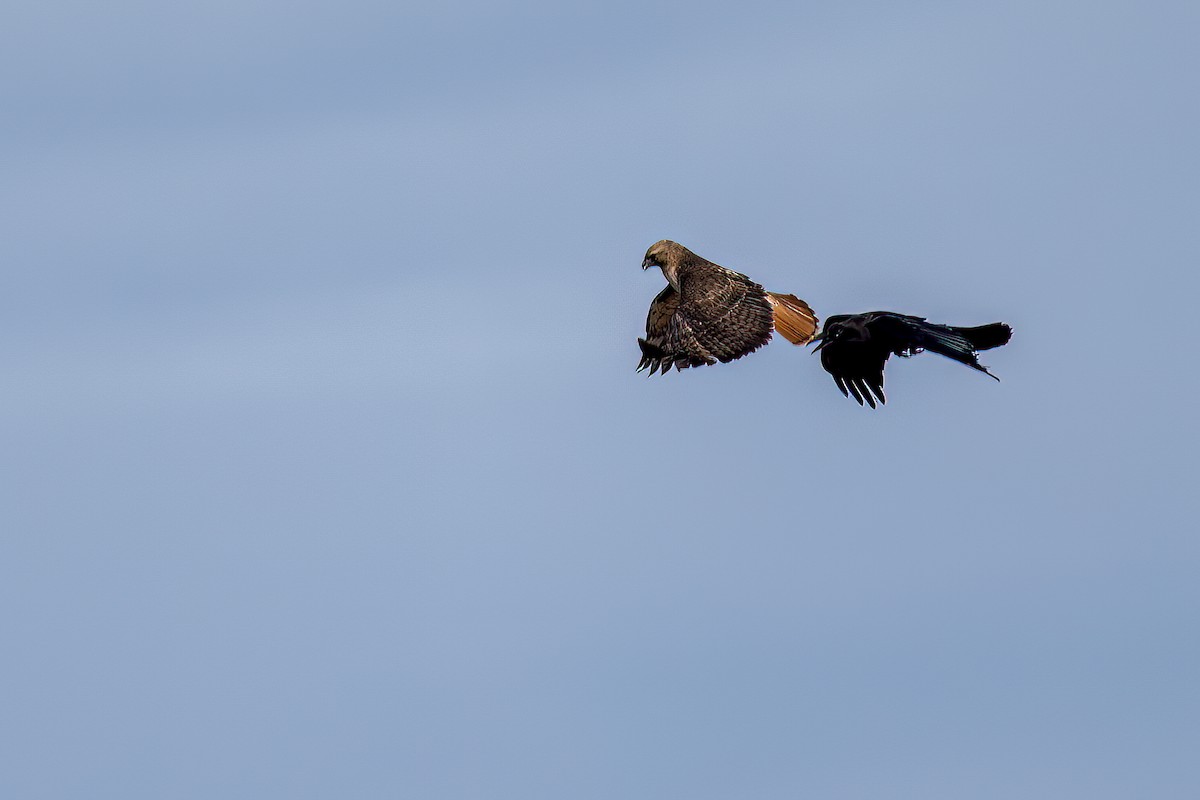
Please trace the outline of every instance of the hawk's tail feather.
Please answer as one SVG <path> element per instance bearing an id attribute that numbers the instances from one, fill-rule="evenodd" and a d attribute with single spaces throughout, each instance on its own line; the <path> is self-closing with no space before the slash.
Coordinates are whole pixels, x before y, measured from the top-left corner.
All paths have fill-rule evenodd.
<path id="1" fill-rule="evenodd" d="M 772 307 L 774 322 L 774 329 L 790 342 L 797 345 L 805 345 L 813 339 L 817 330 L 818 318 L 806 302 L 791 294 L 774 293 L 767 291 L 766 295 Z"/>

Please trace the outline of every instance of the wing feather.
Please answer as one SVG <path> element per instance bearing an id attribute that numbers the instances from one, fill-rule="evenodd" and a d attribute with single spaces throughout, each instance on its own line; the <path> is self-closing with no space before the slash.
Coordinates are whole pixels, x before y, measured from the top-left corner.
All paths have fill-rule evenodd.
<path id="1" fill-rule="evenodd" d="M 930 323 L 924 318 L 890 312 L 877 311 L 861 314 L 832 316 L 826 320 L 818 350 L 821 354 L 822 365 L 832 376 L 840 391 L 860 403 L 872 406 L 886 402 L 883 390 L 885 365 L 891 354 L 907 357 L 926 351 L 940 354 L 995 378 L 977 359 L 977 350 L 1001 346 L 1008 341 L 1012 333 L 1010 326 L 1000 323 L 968 328 Z"/>
<path id="2" fill-rule="evenodd" d="M 664 369 L 664 360 L 667 356 L 666 343 L 667 330 L 679 304 L 679 295 L 671 285 L 667 285 L 653 300 L 649 309 L 646 326 L 646 338 L 638 340 L 642 355 L 637 369 L 638 373 L 649 367 L 651 376 L 660 369 L 665 373 L 670 366 L 669 359 Z"/>
<path id="3" fill-rule="evenodd" d="M 773 325 L 772 307 L 762 287 L 743 275 L 707 262 L 692 267 L 680 276 L 680 292 L 668 286 L 652 302 L 648 316 L 646 338 L 638 340 L 643 354 L 638 369 L 666 372 L 672 367 L 678 369 L 729 362 L 752 352 L 770 341 Z"/>
<path id="4" fill-rule="evenodd" d="M 827 319 L 822 334 L 827 337 L 819 346 L 822 366 L 834 379 L 835 383 L 845 396 L 852 396 L 861 405 L 865 404 L 875 408 L 877 399 L 879 404 L 887 403 L 884 391 L 884 367 L 891 352 L 887 347 L 858 332 L 861 326 L 865 324 L 866 316 L 838 315 Z"/>

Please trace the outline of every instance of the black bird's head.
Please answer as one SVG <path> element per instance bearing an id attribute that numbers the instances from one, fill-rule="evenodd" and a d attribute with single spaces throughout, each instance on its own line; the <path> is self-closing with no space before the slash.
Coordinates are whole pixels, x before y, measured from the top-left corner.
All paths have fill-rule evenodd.
<path id="1" fill-rule="evenodd" d="M 854 315 L 835 315 L 826 319 L 822 331 L 814 337 L 810 343 L 820 342 L 812 352 L 816 353 L 831 343 L 837 342 L 864 341 L 868 338 L 865 325 L 861 324 L 861 317 Z"/>

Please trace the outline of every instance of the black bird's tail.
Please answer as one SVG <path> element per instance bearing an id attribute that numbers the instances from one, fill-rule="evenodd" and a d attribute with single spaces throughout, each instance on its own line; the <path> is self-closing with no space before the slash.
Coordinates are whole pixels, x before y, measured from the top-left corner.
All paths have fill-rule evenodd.
<path id="1" fill-rule="evenodd" d="M 1012 330 L 1010 326 L 1004 323 L 994 323 L 976 327 L 959 327 L 953 328 L 954 331 L 968 340 L 976 351 L 987 350 L 1007 344 L 1011 338 Z"/>
<path id="2" fill-rule="evenodd" d="M 911 341 L 917 348 L 945 356 L 997 379 L 987 368 L 979 364 L 976 355 L 976 351 L 994 348 L 1007 343 L 1011 337 L 1012 330 L 1006 323 L 996 323 L 975 327 L 959 327 L 935 324 L 922 321 L 919 325 L 919 334 Z"/>

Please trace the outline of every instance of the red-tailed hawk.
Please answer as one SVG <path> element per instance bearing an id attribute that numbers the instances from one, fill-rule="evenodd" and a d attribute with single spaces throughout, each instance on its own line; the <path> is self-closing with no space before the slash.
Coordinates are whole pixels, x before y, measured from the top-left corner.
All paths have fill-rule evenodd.
<path id="1" fill-rule="evenodd" d="M 638 340 L 642 355 L 637 371 L 649 368 L 650 374 L 731 361 L 753 352 L 770 341 L 773 329 L 796 345 L 803 345 L 812 340 L 817 328 L 817 318 L 808 304 L 793 295 L 768 292 L 746 276 L 708 261 L 675 242 L 662 240 L 648 248 L 642 267 L 660 267 L 669 285 L 653 299 L 649 310 L 646 337 Z"/>
<path id="2" fill-rule="evenodd" d="M 945 356 L 999 380 L 977 361 L 976 352 L 1005 345 L 1011 339 L 1012 329 L 1005 323 L 994 323 L 976 327 L 956 327 L 926 322 L 923 318 L 882 311 L 861 314 L 832 316 L 826 320 L 823 330 L 815 339 L 821 342 L 813 352 L 821 351 L 821 363 L 844 395 L 853 397 L 861 405 L 865 402 L 873 408 L 886 401 L 883 389 L 885 363 L 891 354 L 908 357 L 927 350 Z"/>

